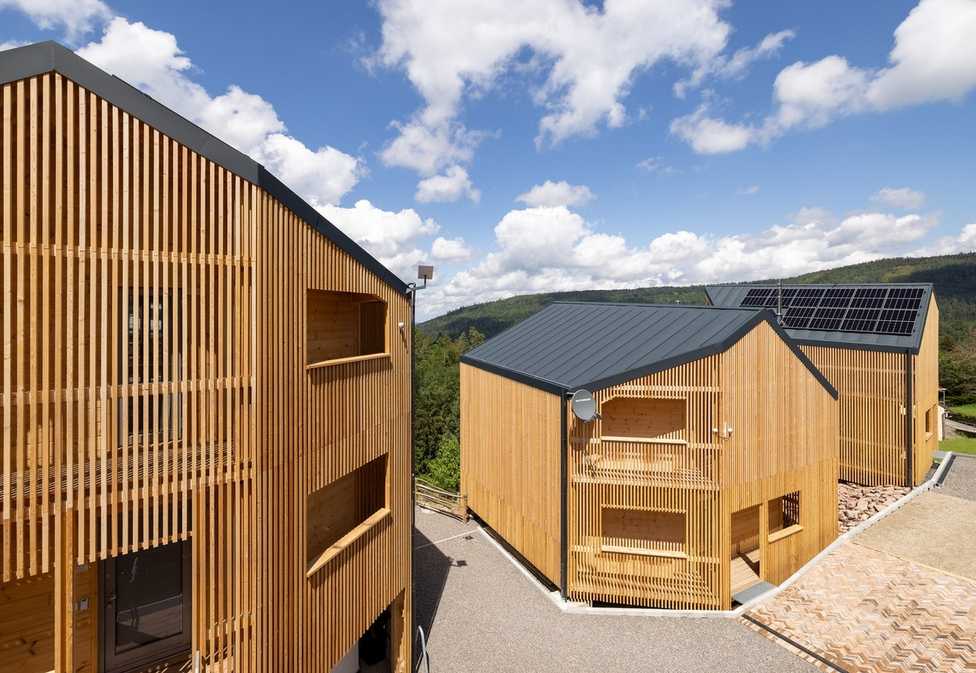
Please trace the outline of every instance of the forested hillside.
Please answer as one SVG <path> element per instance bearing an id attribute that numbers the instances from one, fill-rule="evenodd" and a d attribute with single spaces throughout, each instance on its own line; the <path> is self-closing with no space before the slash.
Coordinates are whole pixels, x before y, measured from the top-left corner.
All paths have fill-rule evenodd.
<path id="1" fill-rule="evenodd" d="M 458 309 L 419 325 L 417 339 L 417 471 L 444 488 L 456 488 L 459 472 L 458 449 L 458 361 L 462 353 L 508 327 L 528 317 L 552 301 L 589 301 L 702 304 L 707 300 L 702 286 L 563 292 L 519 296 Z M 940 309 L 940 377 L 950 402 L 957 405 L 976 403 L 976 253 L 920 258 L 892 258 L 787 278 L 784 282 L 830 283 L 901 282 L 933 282 Z"/>

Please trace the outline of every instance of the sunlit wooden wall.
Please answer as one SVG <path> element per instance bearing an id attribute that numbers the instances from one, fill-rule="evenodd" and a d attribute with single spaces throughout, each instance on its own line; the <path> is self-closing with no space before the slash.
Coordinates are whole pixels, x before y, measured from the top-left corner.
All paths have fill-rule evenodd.
<path id="1" fill-rule="evenodd" d="M 410 324 L 408 301 L 258 188 L 54 72 L 0 87 L 0 243 L 0 336 L 3 342 L 0 418 L 0 566 L 4 595 L 23 582 L 52 577 L 54 661 L 43 670 L 75 670 L 74 639 L 95 637 L 71 608 L 82 586 L 75 568 L 132 551 L 191 538 L 193 546 L 193 645 L 203 663 L 233 670 L 328 671 L 382 609 L 395 602 L 401 668 L 409 661 L 410 504 L 409 335 L 397 323 Z M 305 579 L 305 495 L 384 452 L 390 453 L 390 519 L 310 579 Z M 306 372 L 304 350 L 305 291 L 307 287 L 374 294 L 388 302 L 388 358 Z M 89 593 L 91 611 L 97 610 L 97 597 Z"/>
<path id="2" fill-rule="evenodd" d="M 594 392 L 603 417 L 584 424 L 566 409 L 568 478 L 567 491 L 568 540 L 561 541 L 559 523 L 560 454 L 559 396 L 465 363 L 461 365 L 462 490 L 474 511 L 517 551 L 554 583 L 559 581 L 559 550 L 566 544 L 568 594 L 572 600 L 671 608 L 727 609 L 731 604 L 732 514 L 757 505 L 762 522 L 759 530 L 762 578 L 779 583 L 837 536 L 838 402 L 768 323 L 760 323 L 727 351 Z M 628 528 L 627 516 L 684 517 L 684 543 L 643 544 L 614 537 L 604 530 L 604 509 L 612 512 L 616 529 Z M 770 543 L 767 514 L 768 502 L 793 491 L 801 491 L 801 530 Z M 661 404 L 642 413 L 640 400 L 669 400 Z M 631 416 L 611 418 L 612 409 Z"/>
<path id="3" fill-rule="evenodd" d="M 269 197 L 259 201 L 258 257 L 261 261 L 257 275 L 258 377 L 257 399 L 259 436 L 264 458 L 259 494 L 262 504 L 258 523 L 267 534 L 258 542 L 259 576 L 268 581 L 258 609 L 266 616 L 257 634 L 260 656 L 258 671 L 327 673 L 384 608 L 394 603 L 394 653 L 398 655 L 397 672 L 410 668 L 411 600 L 410 546 L 412 523 L 410 412 L 410 308 L 408 298 L 385 283 Z M 384 454 L 388 454 L 388 507 L 393 513 L 310 577 L 306 579 L 306 496 Z M 387 302 L 386 339 L 388 357 L 306 369 L 306 288 L 370 294 Z"/>
<path id="4" fill-rule="evenodd" d="M 768 324 L 761 323 L 727 351 L 594 393 L 602 407 L 615 398 L 668 398 L 686 401 L 686 429 L 651 443 L 604 439 L 601 419 L 584 425 L 570 414 L 569 557 L 569 594 L 577 600 L 672 608 L 727 609 L 731 604 L 731 513 L 759 504 L 763 523 L 768 501 L 792 491 L 803 491 L 802 532 L 769 544 L 765 522 L 760 530 L 761 576 L 773 582 L 781 581 L 836 536 L 837 403 Z M 687 524 L 683 558 L 606 551 L 608 540 L 601 531 L 601 508 L 608 507 L 683 513 Z"/>
<path id="5" fill-rule="evenodd" d="M 922 482 L 932 463 L 932 454 L 937 448 L 937 433 L 926 438 L 924 427 L 924 412 L 938 403 L 938 308 L 934 295 L 929 306 L 919 354 L 840 347 L 803 345 L 801 349 L 817 366 L 839 391 L 841 420 L 840 479 L 867 485 L 908 485 L 906 413 L 913 413 L 914 456 L 913 469 L 914 486 Z M 913 404 L 907 404 L 907 359 L 913 360 Z"/>
<path id="6" fill-rule="evenodd" d="M 914 485 L 922 483 L 931 467 L 934 452 L 938 450 L 939 361 L 939 309 L 933 293 L 927 312 L 924 332 L 918 354 L 914 356 L 913 368 L 914 380 L 914 418 L 913 429 L 915 446 L 913 463 Z M 926 413 L 930 413 L 928 430 L 926 426 Z"/>
<path id="7" fill-rule="evenodd" d="M 461 493 L 467 496 L 468 506 L 505 539 L 514 548 L 554 584 L 560 583 L 561 506 L 560 483 L 561 405 L 559 396 L 462 363 L 460 367 Z"/>

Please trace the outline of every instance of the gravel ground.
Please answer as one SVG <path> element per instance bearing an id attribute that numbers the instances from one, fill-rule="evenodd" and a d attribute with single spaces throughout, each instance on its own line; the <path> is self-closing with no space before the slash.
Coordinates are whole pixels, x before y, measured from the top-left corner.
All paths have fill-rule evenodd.
<path id="1" fill-rule="evenodd" d="M 976 580 L 976 502 L 971 501 L 937 492 L 930 491 L 921 494 L 903 507 L 861 533 L 854 541 L 858 544 L 959 576 Z"/>
<path id="2" fill-rule="evenodd" d="M 937 491 L 941 493 L 976 502 L 976 456 L 956 455 L 953 462 L 950 466 L 942 485 Z"/>
<path id="3" fill-rule="evenodd" d="M 418 621 L 427 631 L 431 673 L 497 672 L 560 673 L 666 671 L 670 673 L 814 673 L 817 669 L 735 620 L 719 618 L 674 618 L 574 615 L 564 614 L 471 523 L 464 524 L 440 515 L 417 510 L 415 537 L 415 604 Z"/>

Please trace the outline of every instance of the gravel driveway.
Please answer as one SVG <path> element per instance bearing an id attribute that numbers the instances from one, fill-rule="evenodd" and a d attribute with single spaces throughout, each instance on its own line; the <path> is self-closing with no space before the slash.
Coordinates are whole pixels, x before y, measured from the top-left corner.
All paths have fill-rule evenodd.
<path id="1" fill-rule="evenodd" d="M 603 673 L 635 673 L 645 671 L 677 673 L 811 673 L 818 670 L 737 620 L 725 618 L 667 618 L 636 616 L 603 616 L 564 614 L 472 523 L 465 524 L 418 508 L 414 540 L 416 618 L 428 634 L 431 673 L 497 672 L 554 673 L 598 672 Z"/>

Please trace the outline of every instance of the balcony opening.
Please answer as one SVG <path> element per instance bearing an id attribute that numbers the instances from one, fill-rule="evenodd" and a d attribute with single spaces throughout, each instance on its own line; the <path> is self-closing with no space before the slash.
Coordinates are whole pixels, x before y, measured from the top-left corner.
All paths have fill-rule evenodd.
<path id="1" fill-rule="evenodd" d="M 677 512 L 609 506 L 603 506 L 601 519 L 601 551 L 606 552 L 673 558 L 687 558 L 686 539 L 686 515 L 682 512 Z"/>
<path id="2" fill-rule="evenodd" d="M 307 512 L 307 577 L 311 575 L 368 531 L 391 515 L 388 506 L 388 492 L 387 455 L 384 454 L 324 487 L 308 495 L 306 500 Z"/>
<path id="3" fill-rule="evenodd" d="M 306 368 L 313 368 L 387 356 L 386 332 L 387 304 L 374 295 L 357 293 L 337 292 L 309 289 L 306 293 Z"/>
<path id="4" fill-rule="evenodd" d="M 771 500 L 768 504 L 768 541 L 772 542 L 782 539 L 802 530 L 800 522 L 800 508 L 801 504 L 800 491 L 795 491 Z"/>
<path id="5" fill-rule="evenodd" d="M 622 441 L 671 444 L 686 444 L 686 404 L 684 399 L 646 398 L 634 398 L 618 397 L 603 403 L 601 407 L 602 425 L 602 440 L 607 441 Z"/>

